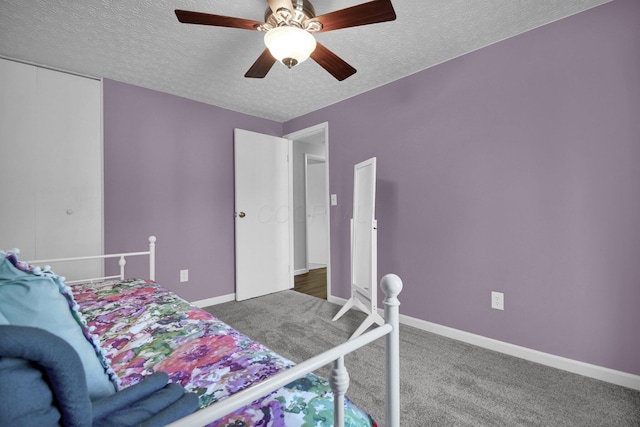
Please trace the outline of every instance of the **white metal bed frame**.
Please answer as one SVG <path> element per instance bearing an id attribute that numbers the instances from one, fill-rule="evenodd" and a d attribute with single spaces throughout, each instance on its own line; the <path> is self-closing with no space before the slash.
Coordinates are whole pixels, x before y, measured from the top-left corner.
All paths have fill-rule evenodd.
<path id="1" fill-rule="evenodd" d="M 385 324 L 294 366 L 219 402 L 199 410 L 169 425 L 169 427 L 189 427 L 208 424 L 299 378 L 328 364 L 334 363 L 329 380 L 334 396 L 334 426 L 344 427 L 344 397 L 349 385 L 349 375 L 344 363 L 344 356 L 380 338 L 385 337 L 385 419 L 387 427 L 400 427 L 399 343 L 399 301 L 397 297 L 401 291 L 403 286 L 401 279 L 392 273 L 382 277 L 381 286 L 386 296 L 384 300 Z M 149 278 L 155 281 L 155 236 L 149 236 L 149 251 L 103 255 L 30 261 L 31 265 L 58 262 L 64 262 L 100 259 L 119 258 L 120 271 L 119 275 L 77 280 L 67 283 L 72 283 L 125 278 L 126 257 L 149 255 Z"/>
<path id="2" fill-rule="evenodd" d="M 155 243 L 157 239 L 154 235 L 148 238 L 149 244 L 149 250 L 141 252 L 122 253 L 102 255 L 75 257 L 52 259 L 47 259 L 31 261 L 27 261 L 31 265 L 40 264 L 62 262 L 70 262 L 87 260 L 119 258 L 120 274 L 118 275 L 104 276 L 92 278 L 88 278 L 64 282 L 68 284 L 79 283 L 94 282 L 112 279 L 117 279 L 124 280 L 125 276 L 126 257 L 140 256 L 149 255 L 149 279 L 155 281 Z"/>

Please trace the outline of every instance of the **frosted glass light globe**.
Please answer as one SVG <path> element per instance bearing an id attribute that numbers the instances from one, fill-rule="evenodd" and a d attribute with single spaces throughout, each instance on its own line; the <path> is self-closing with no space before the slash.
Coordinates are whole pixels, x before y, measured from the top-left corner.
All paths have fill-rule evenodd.
<path id="1" fill-rule="evenodd" d="M 273 28 L 265 34 L 264 41 L 272 56 L 290 68 L 306 60 L 316 48 L 316 40 L 310 33 L 300 28 L 288 26 Z"/>

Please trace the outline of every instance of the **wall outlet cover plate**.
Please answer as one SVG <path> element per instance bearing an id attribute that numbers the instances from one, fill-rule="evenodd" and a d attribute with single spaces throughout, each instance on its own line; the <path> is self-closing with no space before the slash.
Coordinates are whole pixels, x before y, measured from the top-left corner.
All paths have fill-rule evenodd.
<path id="1" fill-rule="evenodd" d="M 505 293 L 492 291 L 491 294 L 491 308 L 499 310 L 504 310 L 504 294 Z"/>

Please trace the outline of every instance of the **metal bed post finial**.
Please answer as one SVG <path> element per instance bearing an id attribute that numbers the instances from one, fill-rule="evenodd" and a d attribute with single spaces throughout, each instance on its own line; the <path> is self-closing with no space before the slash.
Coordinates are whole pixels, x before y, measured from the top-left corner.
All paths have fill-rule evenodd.
<path id="1" fill-rule="evenodd" d="M 118 263 L 120 267 L 120 280 L 124 280 L 125 275 L 124 274 L 126 262 L 125 256 L 123 255 L 121 255 Z"/>
<path id="2" fill-rule="evenodd" d="M 157 239 L 156 236 L 152 235 L 148 237 L 149 245 L 149 279 L 153 281 L 155 281 L 155 243 Z"/>
<path id="3" fill-rule="evenodd" d="M 392 326 L 392 330 L 386 337 L 386 377 L 385 416 L 386 426 L 391 427 L 400 427 L 400 384 L 399 341 L 399 309 L 400 303 L 397 297 L 403 288 L 402 280 L 396 274 L 386 274 L 381 281 L 381 286 L 386 296 L 383 302 L 385 306 L 385 317 L 386 323 Z"/>

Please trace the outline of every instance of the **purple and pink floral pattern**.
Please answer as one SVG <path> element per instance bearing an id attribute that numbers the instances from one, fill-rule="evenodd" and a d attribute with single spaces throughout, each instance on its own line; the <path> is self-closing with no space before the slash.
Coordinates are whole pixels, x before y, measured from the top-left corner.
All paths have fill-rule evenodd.
<path id="1" fill-rule="evenodd" d="M 117 375 L 123 388 L 137 383 L 154 372 L 165 371 L 172 381 L 199 395 L 200 407 L 208 406 L 292 366 L 293 362 L 280 356 L 235 330 L 207 312 L 196 307 L 154 282 L 136 279 L 121 281 L 108 281 L 96 284 L 79 284 L 70 286 L 82 317 L 98 340 L 106 359 Z M 310 374 L 215 422 L 210 426 L 333 426 L 333 396 L 326 379 Z M 348 400 L 345 406 L 345 426 L 377 426 L 371 417 Z"/>

